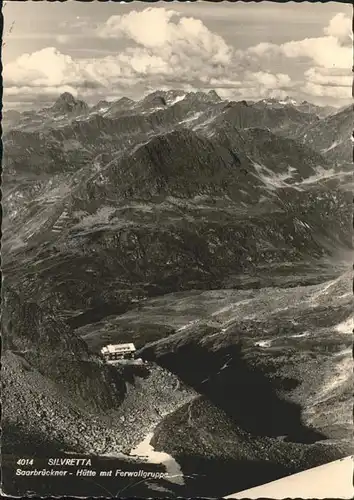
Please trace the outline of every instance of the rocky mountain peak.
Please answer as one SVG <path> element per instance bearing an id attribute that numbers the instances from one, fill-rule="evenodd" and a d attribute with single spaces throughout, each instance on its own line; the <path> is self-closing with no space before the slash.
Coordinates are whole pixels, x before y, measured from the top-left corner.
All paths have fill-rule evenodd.
<path id="1" fill-rule="evenodd" d="M 108 101 L 104 100 L 100 100 L 96 105 L 94 105 L 92 109 L 99 109 L 109 107 L 110 103 Z"/>
<path id="2" fill-rule="evenodd" d="M 124 96 L 120 98 L 117 102 L 121 104 L 125 104 L 130 105 L 134 104 L 134 100 L 131 99 L 125 96 Z"/>
<path id="3" fill-rule="evenodd" d="M 167 104 L 165 96 L 165 92 L 161 92 L 157 91 L 148 95 L 144 98 L 143 103 L 146 104 L 154 106 L 166 106 Z"/>
<path id="4" fill-rule="evenodd" d="M 68 104 L 75 105 L 76 101 L 76 100 L 72 94 L 68 92 L 64 92 L 66 93 L 61 94 L 57 100 L 55 104 L 58 105 L 64 104 Z"/>
<path id="5" fill-rule="evenodd" d="M 76 99 L 73 95 L 68 92 L 64 92 L 66 93 L 61 94 L 52 107 L 52 111 L 66 113 L 70 113 L 74 112 L 76 113 L 80 113 L 84 112 L 88 110 L 88 105 L 84 101 Z"/>
<path id="6" fill-rule="evenodd" d="M 222 100 L 215 90 L 213 89 L 208 92 L 208 96 L 217 102 Z"/>

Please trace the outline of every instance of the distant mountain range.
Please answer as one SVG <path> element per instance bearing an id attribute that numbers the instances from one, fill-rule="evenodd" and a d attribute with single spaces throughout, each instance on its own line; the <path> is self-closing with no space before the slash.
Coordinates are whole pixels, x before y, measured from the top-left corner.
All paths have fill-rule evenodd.
<path id="1" fill-rule="evenodd" d="M 223 101 L 214 90 L 208 93 L 196 92 L 185 93 L 181 91 L 157 91 L 136 102 L 125 97 L 113 102 L 102 101 L 90 108 L 84 101 L 75 99 L 70 93 L 63 93 L 52 106 L 36 111 L 26 111 L 22 113 L 10 110 L 3 113 L 3 126 L 6 140 L 9 130 L 13 130 L 8 139 L 14 141 L 26 141 L 26 137 L 33 143 L 38 143 L 38 148 L 42 149 L 38 134 L 30 137 L 24 133 L 42 132 L 40 137 L 51 140 L 53 134 L 57 142 L 60 137 L 70 140 L 75 135 L 98 134 L 97 129 L 107 129 L 108 134 L 125 131 L 130 134 L 141 134 L 161 131 L 178 127 L 196 128 L 200 130 L 204 127 L 230 123 L 240 129 L 253 127 L 266 128 L 293 138 L 297 138 L 312 148 L 322 153 L 335 152 L 337 159 L 348 159 L 349 143 L 351 134 L 350 127 L 351 106 L 336 113 L 334 108 L 316 106 L 305 101 L 300 103 L 288 98 L 284 100 L 266 99 L 253 103 L 228 101 Z"/>
<path id="2" fill-rule="evenodd" d="M 272 98 L 268 99 L 264 99 L 255 104 L 263 105 L 267 105 L 271 107 L 280 107 L 285 106 L 289 108 L 293 107 L 300 111 L 304 113 L 309 113 L 318 115 L 321 118 L 325 117 L 331 114 L 335 114 L 338 110 L 337 108 L 330 106 L 319 106 L 314 104 L 307 101 L 303 101 L 299 102 L 292 98 L 288 96 L 285 99 L 279 100 Z"/>
<path id="3" fill-rule="evenodd" d="M 352 183 L 350 163 L 346 163 L 345 130 L 350 127 L 349 110 L 324 118 L 286 105 L 272 106 L 262 103 L 224 102 L 214 93 L 154 92 L 138 102 L 122 99 L 93 114 L 86 105 L 64 93 L 53 106 L 33 115 L 26 113 L 17 126 L 4 133 L 4 195 L 6 200 L 3 238 L 4 262 L 25 259 L 27 272 L 31 265 L 28 261 L 44 252 L 64 252 L 69 260 L 64 274 L 78 271 L 71 268 L 77 258 L 92 259 L 92 268 L 101 275 L 95 282 L 77 279 L 78 290 L 63 298 L 67 304 L 66 308 L 87 307 L 102 295 L 101 286 L 112 301 L 115 279 L 108 269 L 118 256 L 103 257 L 101 245 L 108 245 L 111 251 L 119 245 L 122 259 L 128 260 L 122 269 L 125 279 L 143 281 L 154 279 L 147 262 L 166 263 L 164 253 L 175 249 L 176 255 L 167 268 L 161 267 L 158 272 L 188 288 L 201 279 L 219 283 L 224 279 L 222 269 L 249 269 L 248 257 L 259 258 L 260 254 L 246 234 L 269 218 L 266 228 L 262 228 L 267 252 L 273 253 L 275 259 L 281 261 L 285 251 L 302 258 L 306 252 L 322 254 L 334 245 L 331 241 L 338 238 L 346 245 L 346 216 L 334 227 L 332 223 L 346 207 L 336 201 L 344 198 Z M 30 294 L 43 293 L 49 287 L 57 288 L 59 282 L 41 282 L 39 267 Z M 137 233 L 143 246 L 140 265 L 136 253 L 127 252 L 125 241 L 136 240 Z M 231 235 L 235 230 L 244 243 L 236 243 L 235 253 L 222 254 L 223 244 L 232 245 Z M 154 252 L 148 237 L 153 226 L 156 240 L 163 239 Z M 126 235 L 116 243 L 111 238 L 119 226 Z M 332 145 L 337 133 L 338 148 L 323 148 L 327 140 Z M 218 242 L 213 249 L 208 242 L 213 231 Z M 302 227 L 294 225 L 293 211 L 298 213 Z M 170 288 L 165 276 L 158 286 Z M 344 153 L 332 160 L 333 149 Z M 324 213 L 313 214 L 312 204 Z M 240 213 L 236 218 L 229 218 L 234 209 Z M 284 238 L 284 246 L 276 248 L 280 238 Z M 316 238 L 322 227 L 321 244 Z M 193 244 L 189 234 L 199 237 Z M 285 227 L 291 237 L 282 235 Z M 82 285 L 88 290 L 83 295 Z M 100 250 L 96 257 L 97 244 Z"/>

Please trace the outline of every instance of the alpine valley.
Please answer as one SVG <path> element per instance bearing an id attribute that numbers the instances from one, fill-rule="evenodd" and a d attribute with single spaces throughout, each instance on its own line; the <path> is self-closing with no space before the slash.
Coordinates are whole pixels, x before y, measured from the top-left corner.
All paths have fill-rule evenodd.
<path id="1" fill-rule="evenodd" d="M 142 480 L 120 479 L 118 494 L 117 478 L 73 479 L 37 478 L 35 494 L 146 497 L 220 497 L 352 454 L 352 299 L 351 276 L 352 107 L 336 110 L 290 100 L 225 101 L 214 92 L 168 91 L 156 91 L 137 102 L 124 97 L 115 102 L 101 101 L 93 107 L 65 92 L 50 108 L 22 112 L 8 111 L 3 113 L 3 216 L 2 261 L 4 277 L 2 327 L 4 335 L 2 361 L 3 397 L 2 427 L 3 477 L 9 495 L 28 495 L 28 478 L 13 477 L 13 462 L 19 457 L 37 457 L 36 466 L 48 463 L 48 457 L 90 459 L 96 468 L 151 471 L 151 475 Z M 107 365 L 99 353 L 106 343 L 134 342 L 144 365 Z"/>

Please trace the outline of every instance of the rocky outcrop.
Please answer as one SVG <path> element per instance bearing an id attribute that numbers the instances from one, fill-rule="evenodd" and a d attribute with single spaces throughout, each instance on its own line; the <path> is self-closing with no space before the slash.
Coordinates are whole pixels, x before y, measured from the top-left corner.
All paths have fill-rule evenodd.
<path id="1" fill-rule="evenodd" d="M 315 115 L 304 113 L 292 107 L 288 108 L 283 106 L 278 108 L 256 105 L 243 101 L 237 102 L 231 101 L 224 106 L 223 120 L 227 121 L 235 127 L 242 129 L 252 127 L 267 128 L 282 135 L 288 135 L 292 136 L 298 130 L 304 127 L 304 124 L 311 124 L 319 118 Z"/>
<path id="2" fill-rule="evenodd" d="M 242 429 L 255 436 L 286 437 L 286 441 L 307 444 L 319 441 L 337 439 L 336 446 L 351 443 L 348 432 L 351 418 L 349 398 L 352 376 L 349 370 L 351 341 L 349 323 L 347 329 L 343 326 L 351 315 L 351 301 L 349 295 L 342 292 L 349 289 L 349 274 L 320 285 L 282 290 L 282 298 L 275 296 L 276 290 L 262 289 L 251 298 L 240 299 L 234 304 L 229 295 L 228 307 L 215 310 L 171 335 L 146 345 L 139 353 L 144 358 L 156 362 L 172 372 L 222 410 Z M 335 373 L 340 378 L 331 380 Z M 271 306 L 273 299 L 278 307 Z M 291 301 L 296 296 L 298 301 Z"/>
<path id="3" fill-rule="evenodd" d="M 17 354 L 55 384 L 58 384 L 69 398 L 76 399 L 84 406 L 98 408 L 102 410 L 117 407 L 122 402 L 125 392 L 125 384 L 119 372 L 104 364 L 99 357 L 90 353 L 85 342 L 75 336 L 68 326 L 56 317 L 55 312 L 44 308 L 40 308 L 37 304 L 25 301 L 16 293 L 11 290 L 6 290 L 3 299 L 3 305 L 4 311 L 2 324 L 3 328 L 5 349 Z"/>
<path id="4" fill-rule="evenodd" d="M 200 317 L 173 334 L 146 345 L 139 353 L 143 358 L 154 361 L 172 372 L 202 395 L 182 407 L 163 421 L 157 428 L 152 443 L 155 448 L 171 454 L 181 466 L 186 478 L 186 490 L 195 496 L 206 497 L 212 492 L 215 481 L 207 480 L 216 469 L 222 483 L 220 495 L 242 490 L 352 454 L 351 422 L 352 418 L 351 397 L 353 377 L 349 367 L 351 363 L 351 333 L 342 326 L 351 314 L 351 301 L 348 293 L 350 278 L 347 274 L 340 278 L 320 285 L 283 290 L 275 297 L 276 289 L 261 289 L 251 297 L 250 290 L 241 296 L 240 291 L 233 291 L 238 302 L 234 303 L 229 292 L 222 300 L 223 292 L 210 292 L 210 301 L 205 304 L 197 294 L 186 296 L 185 314 L 199 306 Z M 175 297 L 176 302 L 170 301 L 166 323 L 174 319 L 170 311 L 179 310 L 183 297 Z M 146 317 L 153 317 L 150 304 L 146 304 Z M 219 301 L 217 307 L 214 301 L 217 296 Z"/>
<path id="5" fill-rule="evenodd" d="M 351 140 L 353 125 L 353 109 L 352 105 L 343 109 L 338 112 L 325 117 L 321 120 L 306 127 L 299 133 L 299 139 L 306 145 L 327 156 L 335 163 L 352 162 L 352 145 Z"/>
<path id="6" fill-rule="evenodd" d="M 337 448 L 331 447 L 325 443 L 303 444 L 284 441 L 281 437 L 277 439 L 252 435 L 242 429 L 224 412 L 204 398 L 198 398 L 185 405 L 163 421 L 156 429 L 152 443 L 156 450 L 162 450 L 172 455 L 180 465 L 185 478 L 185 489 L 179 494 L 197 497 L 213 497 L 226 495 L 233 491 L 241 491 L 245 489 L 270 482 L 285 476 L 341 458 L 352 452 L 352 447 L 340 443 Z M 214 481 L 217 473 L 218 482 Z M 250 398 L 255 396 L 250 393 Z"/>
<path id="7" fill-rule="evenodd" d="M 84 101 L 75 99 L 70 93 L 66 92 L 61 95 L 50 109 L 51 112 L 57 113 L 82 114 L 88 111 L 88 105 Z"/>
<path id="8" fill-rule="evenodd" d="M 3 303 L 3 324 L 4 345 L 2 362 L 3 386 L 3 429 L 7 453 L 22 450 L 31 446 L 41 450 L 47 443 L 54 449 L 62 449 L 85 453 L 117 453 L 128 450 L 139 442 L 149 429 L 161 420 L 161 416 L 174 410 L 194 396 L 194 392 L 181 384 L 175 376 L 156 366 L 123 366 L 113 367 L 104 363 L 99 356 L 90 352 L 85 342 L 75 335 L 67 325 L 33 303 L 23 303 L 17 293 L 7 289 Z M 33 436 L 37 436 L 36 445 L 33 440 Z"/>

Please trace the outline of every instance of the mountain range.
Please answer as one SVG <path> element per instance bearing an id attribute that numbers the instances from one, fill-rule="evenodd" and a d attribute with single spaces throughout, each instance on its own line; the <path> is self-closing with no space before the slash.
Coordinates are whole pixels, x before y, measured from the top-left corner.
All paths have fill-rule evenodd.
<path id="1" fill-rule="evenodd" d="M 350 331 L 351 297 L 348 264 L 351 252 L 351 109 L 325 109 L 291 100 L 225 101 L 214 92 L 154 91 L 139 101 L 124 98 L 91 106 L 65 92 L 48 108 L 20 113 L 7 111 L 3 116 L 3 329 L 5 337 L 3 362 L 4 394 L 3 426 L 5 453 L 11 456 L 33 449 L 45 455 L 45 449 L 100 456 L 110 453 L 132 467 L 131 450 L 154 428 L 153 447 L 174 457 L 183 469 L 183 484 L 162 483 L 161 496 L 209 496 L 211 483 L 205 480 L 213 467 L 225 467 L 214 495 L 219 496 L 332 460 L 351 452 L 350 411 Z M 114 369 L 103 362 L 99 350 L 109 342 L 134 342 L 146 366 Z M 151 496 L 153 485 L 147 484 L 141 494 Z M 245 484 L 245 477 L 254 477 L 254 484 Z M 24 494 L 19 485 L 11 493 Z M 246 473 L 234 476 L 237 469 Z"/>

